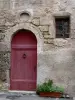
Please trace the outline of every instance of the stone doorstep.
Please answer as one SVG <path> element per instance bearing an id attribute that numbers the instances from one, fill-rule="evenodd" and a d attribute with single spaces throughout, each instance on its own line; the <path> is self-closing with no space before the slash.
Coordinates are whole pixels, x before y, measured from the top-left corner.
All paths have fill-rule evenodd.
<path id="1" fill-rule="evenodd" d="M 21 96 L 28 95 L 37 96 L 36 93 L 37 92 L 31 91 L 10 91 L 10 90 L 6 92 L 0 92 L 0 96 L 5 96 L 3 95 L 8 96 Z"/>
<path id="2" fill-rule="evenodd" d="M 9 89 L 8 94 L 13 95 L 23 96 L 26 95 L 37 96 L 35 91 L 10 91 Z"/>
<path id="3" fill-rule="evenodd" d="M 73 97 L 73 100 L 75 100 L 75 97 Z"/>

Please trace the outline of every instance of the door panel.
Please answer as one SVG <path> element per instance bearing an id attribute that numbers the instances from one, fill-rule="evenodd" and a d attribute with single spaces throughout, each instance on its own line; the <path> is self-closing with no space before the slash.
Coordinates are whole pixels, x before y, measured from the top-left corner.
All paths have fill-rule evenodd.
<path id="1" fill-rule="evenodd" d="M 37 72 L 36 74 L 37 70 L 37 49 L 36 47 L 38 46 L 30 44 L 25 45 L 27 44 L 23 45 L 25 44 L 21 45 L 23 44 L 18 45 L 20 44 L 16 45 L 18 44 L 14 45 L 13 43 L 12 47 L 11 58 L 12 56 L 11 61 L 11 74 L 10 85 L 10 89 L 13 90 L 29 90 L 34 91 L 36 88 L 36 82 Z M 23 39 L 25 35 L 23 33 Z M 20 42 L 22 40 L 21 38 Z M 30 35 L 29 38 L 30 40 Z"/>

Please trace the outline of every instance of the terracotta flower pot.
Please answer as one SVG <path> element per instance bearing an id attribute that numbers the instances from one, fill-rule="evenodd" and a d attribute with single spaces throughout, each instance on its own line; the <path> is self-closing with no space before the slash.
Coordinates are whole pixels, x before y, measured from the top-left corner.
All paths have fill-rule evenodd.
<path id="1" fill-rule="evenodd" d="M 39 95 L 43 97 L 53 97 L 57 98 L 62 97 L 62 93 L 58 92 L 40 92 Z"/>

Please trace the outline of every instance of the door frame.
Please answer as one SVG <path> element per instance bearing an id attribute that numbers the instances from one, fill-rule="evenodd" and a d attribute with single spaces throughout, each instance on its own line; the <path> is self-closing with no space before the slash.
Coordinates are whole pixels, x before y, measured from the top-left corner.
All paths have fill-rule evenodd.
<path id="1" fill-rule="evenodd" d="M 11 58 L 11 41 L 13 37 L 16 33 L 17 31 L 22 29 L 31 30 L 29 31 L 33 32 L 33 35 L 34 33 L 37 39 L 37 85 L 39 83 L 40 77 L 39 73 L 38 69 L 39 71 L 39 66 L 41 66 L 40 59 L 40 54 L 43 53 L 43 49 L 44 45 L 43 47 L 44 43 L 44 39 L 42 33 L 38 27 L 30 23 L 20 23 L 16 25 L 7 30 L 5 33 L 6 34 L 5 41 L 6 42 L 8 43 L 7 47 L 10 52 L 9 61 Z M 7 74 L 6 72 L 7 78 L 8 88 L 9 90 L 10 84 L 10 74 L 11 60 L 9 63 L 9 68 L 7 70 Z"/>

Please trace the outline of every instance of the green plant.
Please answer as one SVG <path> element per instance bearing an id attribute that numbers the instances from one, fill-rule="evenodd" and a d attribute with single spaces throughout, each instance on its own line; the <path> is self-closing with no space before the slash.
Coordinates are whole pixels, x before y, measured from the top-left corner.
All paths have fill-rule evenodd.
<path id="1" fill-rule="evenodd" d="M 57 86 L 53 86 L 51 87 L 50 88 L 50 92 L 58 92 L 63 93 L 64 92 L 64 88 L 62 87 Z"/>
<path id="2" fill-rule="evenodd" d="M 53 81 L 52 80 L 48 80 L 48 81 L 43 83 L 43 84 L 38 85 L 37 90 L 37 91 L 42 92 L 42 91 L 45 92 L 49 92 L 50 91 L 50 87 L 52 87 Z"/>
<path id="3" fill-rule="evenodd" d="M 63 93 L 64 92 L 64 88 L 62 87 L 61 87 L 54 85 L 52 80 L 48 80 L 48 81 L 43 83 L 43 84 L 38 85 L 37 89 L 37 93 L 42 92 L 58 92 Z"/>

